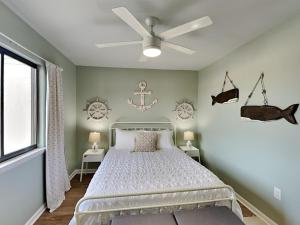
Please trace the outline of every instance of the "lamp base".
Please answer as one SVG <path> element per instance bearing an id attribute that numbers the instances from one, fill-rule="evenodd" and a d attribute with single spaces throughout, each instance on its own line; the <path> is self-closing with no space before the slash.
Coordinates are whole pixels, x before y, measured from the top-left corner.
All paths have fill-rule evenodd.
<path id="1" fill-rule="evenodd" d="M 192 145 L 191 141 L 187 141 L 186 146 L 188 147 L 186 148 L 191 148 L 192 146 Z"/>
<path id="2" fill-rule="evenodd" d="M 92 150 L 95 151 L 96 151 L 96 150 L 98 147 L 96 143 L 95 142 L 92 146 Z"/>

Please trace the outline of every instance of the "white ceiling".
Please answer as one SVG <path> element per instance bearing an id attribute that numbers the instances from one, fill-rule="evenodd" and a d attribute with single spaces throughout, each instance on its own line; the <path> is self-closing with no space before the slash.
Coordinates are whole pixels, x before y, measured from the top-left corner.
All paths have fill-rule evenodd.
<path id="1" fill-rule="evenodd" d="M 228 0 L 224 1 L 214 0 L 83 0 L 3 0 L 4 3 L 58 49 L 76 65 L 112 67 L 141 68 L 198 70 L 212 63 L 271 28 L 283 22 L 300 11 L 300 0 Z M 161 24 L 156 27 L 156 31 L 160 32 L 203 16 L 210 16 L 214 23 L 212 26 L 172 39 L 172 42 L 197 50 L 196 54 L 189 56 L 168 49 L 164 50 L 161 56 L 147 62 L 138 62 L 141 52 L 141 46 L 129 46 L 101 49 L 95 47 L 95 43 L 141 40 L 140 36 L 116 16 L 110 9 L 124 6 L 143 23 L 146 16 L 155 16 L 161 19 Z"/>

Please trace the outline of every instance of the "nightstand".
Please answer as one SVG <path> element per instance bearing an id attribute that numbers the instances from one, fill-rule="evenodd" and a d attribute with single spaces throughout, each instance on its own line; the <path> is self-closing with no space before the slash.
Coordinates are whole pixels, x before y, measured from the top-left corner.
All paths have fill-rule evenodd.
<path id="1" fill-rule="evenodd" d="M 193 146 L 189 147 L 185 146 L 179 146 L 179 150 L 180 149 L 185 152 L 185 153 L 191 157 L 197 157 L 199 162 L 200 163 L 201 163 L 200 156 L 200 154 L 199 149 Z"/>
<path id="2" fill-rule="evenodd" d="M 83 154 L 82 161 L 80 177 L 80 183 L 82 180 L 82 175 L 83 171 L 84 163 L 86 163 L 86 169 L 89 162 L 102 162 L 103 159 L 105 155 L 105 150 L 103 149 L 98 149 L 92 150 L 94 149 L 89 149 Z"/>

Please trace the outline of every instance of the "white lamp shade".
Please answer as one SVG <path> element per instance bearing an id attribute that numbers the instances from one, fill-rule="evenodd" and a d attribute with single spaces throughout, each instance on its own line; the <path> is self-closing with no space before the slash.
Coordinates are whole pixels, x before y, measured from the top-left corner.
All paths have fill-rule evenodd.
<path id="1" fill-rule="evenodd" d="M 189 141 L 195 140 L 194 139 L 194 133 L 191 131 L 185 131 L 184 134 L 184 140 Z"/>
<path id="2" fill-rule="evenodd" d="M 89 135 L 89 142 L 94 143 L 101 141 L 100 140 L 100 133 L 98 132 L 90 132 Z"/>

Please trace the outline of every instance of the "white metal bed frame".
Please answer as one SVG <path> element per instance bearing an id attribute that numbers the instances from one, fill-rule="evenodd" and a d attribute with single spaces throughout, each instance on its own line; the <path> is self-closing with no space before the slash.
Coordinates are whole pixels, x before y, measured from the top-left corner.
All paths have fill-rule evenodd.
<path id="1" fill-rule="evenodd" d="M 165 207 L 170 207 L 179 206 L 179 207 L 187 205 L 193 205 L 197 204 L 199 207 L 201 203 L 202 204 L 215 203 L 217 202 L 230 201 L 231 210 L 233 207 L 233 203 L 236 199 L 235 197 L 235 193 L 232 187 L 227 185 L 221 185 L 223 186 L 218 186 L 202 188 L 192 189 L 181 189 L 169 191 L 157 192 L 147 192 L 134 194 L 130 193 L 123 194 L 117 195 L 105 195 L 93 196 L 87 197 L 80 199 L 76 205 L 74 214 L 76 221 L 76 225 L 83 225 L 81 222 L 81 218 L 85 215 L 99 214 L 106 213 L 119 212 L 121 216 L 124 211 L 135 210 L 139 210 L 140 214 L 142 214 L 142 210 L 145 209 L 158 208 L 160 212 Z M 80 205 L 84 202 L 91 200 L 100 200 L 116 198 L 129 197 L 133 197 L 149 195 L 164 194 L 172 194 L 176 193 L 189 192 L 213 190 L 217 190 L 218 189 L 227 189 L 231 192 L 231 196 L 217 199 L 213 199 L 189 201 L 185 201 L 180 203 L 172 204 L 158 204 L 144 205 L 129 207 L 125 207 L 127 208 L 122 207 L 110 209 L 103 209 L 88 211 L 80 211 Z M 100 225 L 101 223 L 101 217 L 100 219 Z"/>
<path id="2" fill-rule="evenodd" d="M 222 185 L 218 186 L 214 186 L 198 188 L 186 189 L 168 190 L 164 191 L 136 193 L 125 193 L 117 195 L 106 195 L 92 196 L 81 198 L 76 205 L 74 214 L 76 222 L 76 225 L 83 225 L 81 220 L 83 216 L 88 215 L 94 215 L 106 213 L 119 212 L 121 216 L 124 211 L 137 210 L 141 213 L 143 209 L 149 209 L 153 208 L 161 210 L 166 207 L 179 207 L 187 205 L 197 205 L 198 207 L 202 204 L 215 203 L 217 202 L 230 201 L 231 205 L 230 205 L 233 210 L 233 202 L 236 200 L 235 193 L 232 187 L 227 185 Z M 159 204 L 143 205 L 128 207 L 119 207 L 107 209 L 103 209 L 87 211 L 80 211 L 80 205 L 86 201 L 97 200 L 113 199 L 125 197 L 133 197 L 149 195 L 172 194 L 176 193 L 189 192 L 203 191 L 212 190 L 217 190 L 219 189 L 227 189 L 231 194 L 230 196 L 222 198 L 214 199 L 201 200 L 189 201 L 184 201 L 179 203 L 173 204 Z M 176 146 L 176 127 L 170 122 L 116 122 L 111 125 L 109 133 L 109 143 L 112 147 L 112 130 L 118 128 L 114 125 L 126 124 L 125 125 L 133 124 L 138 125 L 146 124 L 151 125 L 159 124 L 170 125 L 173 127 L 174 135 L 174 141 Z M 122 128 L 120 129 L 133 130 L 163 130 L 168 128 L 161 128 L 153 126 L 149 127 L 130 127 Z M 101 216 L 100 218 L 100 225 L 101 223 Z"/>

